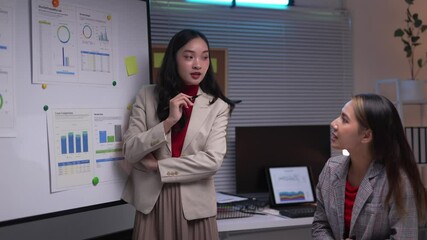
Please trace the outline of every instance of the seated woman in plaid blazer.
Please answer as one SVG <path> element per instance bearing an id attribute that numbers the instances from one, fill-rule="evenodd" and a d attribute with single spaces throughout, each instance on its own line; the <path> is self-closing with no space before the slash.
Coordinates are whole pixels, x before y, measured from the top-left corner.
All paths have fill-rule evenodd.
<path id="1" fill-rule="evenodd" d="M 418 226 L 426 221 L 427 195 L 420 176 L 414 156 L 406 139 L 401 121 L 397 111 L 392 103 L 383 96 L 372 94 L 360 94 L 353 97 L 342 109 L 340 116 L 331 122 L 332 133 L 331 138 L 332 147 L 336 149 L 345 149 L 351 154 L 347 156 L 339 156 L 330 158 L 322 170 L 316 190 L 317 198 L 317 207 L 312 226 L 312 233 L 313 239 L 418 239 Z"/>

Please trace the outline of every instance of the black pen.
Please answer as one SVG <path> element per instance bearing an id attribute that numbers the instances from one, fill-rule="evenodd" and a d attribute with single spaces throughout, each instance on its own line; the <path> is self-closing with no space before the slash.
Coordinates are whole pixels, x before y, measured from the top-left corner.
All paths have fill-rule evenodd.
<path id="1" fill-rule="evenodd" d="M 202 94 L 199 94 L 191 97 L 189 98 L 192 100 L 194 100 Z"/>

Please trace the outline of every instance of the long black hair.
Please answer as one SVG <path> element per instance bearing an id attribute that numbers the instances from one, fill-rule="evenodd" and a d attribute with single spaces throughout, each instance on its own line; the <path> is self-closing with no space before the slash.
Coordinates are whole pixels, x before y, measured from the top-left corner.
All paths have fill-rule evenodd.
<path id="1" fill-rule="evenodd" d="M 179 49 L 180 49 L 190 41 L 196 38 L 200 38 L 204 40 L 210 50 L 208 41 L 204 34 L 198 31 L 190 29 L 184 29 L 174 35 L 168 44 L 158 76 L 157 83 L 158 81 L 157 89 L 158 99 L 157 115 L 161 122 L 169 116 L 169 101 L 179 93 L 184 84 L 178 73 L 176 58 L 176 55 Z M 224 95 L 215 79 L 211 64 L 209 64 L 209 67 L 203 80 L 200 82 L 199 87 L 206 93 L 214 97 L 210 103 L 210 104 L 214 103 L 219 98 L 229 104 L 230 108 L 230 114 L 233 109 L 235 104 Z M 179 124 L 181 125 L 184 121 L 183 117 L 182 117 Z M 209 54 L 209 61 L 212 62 Z"/>
<path id="2" fill-rule="evenodd" d="M 373 139 L 372 149 L 376 160 L 384 164 L 386 170 L 389 188 L 385 201 L 386 205 L 393 196 L 400 214 L 405 214 L 404 204 L 403 187 L 402 185 L 400 171 L 406 173 L 413 190 L 415 198 L 420 222 L 425 222 L 427 207 L 427 194 L 422 182 L 413 153 L 405 135 L 402 123 L 398 113 L 392 102 L 383 96 L 374 94 L 357 94 L 352 99 L 355 113 L 357 120 L 361 126 L 372 131 Z"/>

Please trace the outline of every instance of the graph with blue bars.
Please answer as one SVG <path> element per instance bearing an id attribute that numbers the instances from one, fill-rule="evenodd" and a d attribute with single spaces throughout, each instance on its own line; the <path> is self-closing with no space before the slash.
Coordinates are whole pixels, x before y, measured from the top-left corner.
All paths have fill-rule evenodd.
<path id="1" fill-rule="evenodd" d="M 84 131 L 77 133 L 73 132 L 69 132 L 68 135 L 62 135 L 61 138 L 61 154 L 83 153 L 87 153 L 89 152 L 88 139 L 88 131 Z"/>

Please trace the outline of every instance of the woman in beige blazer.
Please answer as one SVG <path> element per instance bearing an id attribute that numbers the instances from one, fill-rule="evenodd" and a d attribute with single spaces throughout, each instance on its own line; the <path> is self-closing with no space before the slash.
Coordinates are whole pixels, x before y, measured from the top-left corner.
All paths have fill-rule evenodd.
<path id="1" fill-rule="evenodd" d="M 213 177 L 220 167 L 226 152 L 226 133 L 229 116 L 235 104 L 223 95 L 214 78 L 210 61 L 208 40 L 201 32 L 185 29 L 176 34 L 169 42 L 159 73 L 159 84 L 143 87 L 136 97 L 129 122 L 129 126 L 124 136 L 124 148 L 125 160 L 134 165 L 124 190 L 122 198 L 136 208 L 136 212 L 133 239 L 172 239 L 218 239 L 218 232 L 216 222 L 216 208 L 215 189 Z"/>
<path id="2" fill-rule="evenodd" d="M 353 97 L 343 108 L 340 116 L 331 123 L 332 130 L 331 144 L 334 149 L 347 149 L 350 156 L 339 156 L 329 159 L 319 177 L 319 181 L 316 189 L 317 203 L 317 210 L 314 217 L 312 228 L 313 239 L 355 239 L 359 240 L 388 239 L 418 239 L 418 226 L 425 222 L 426 216 L 427 200 L 426 191 L 422 183 L 414 156 L 406 139 L 400 118 L 393 104 L 385 97 L 373 94 L 360 94 Z"/>

